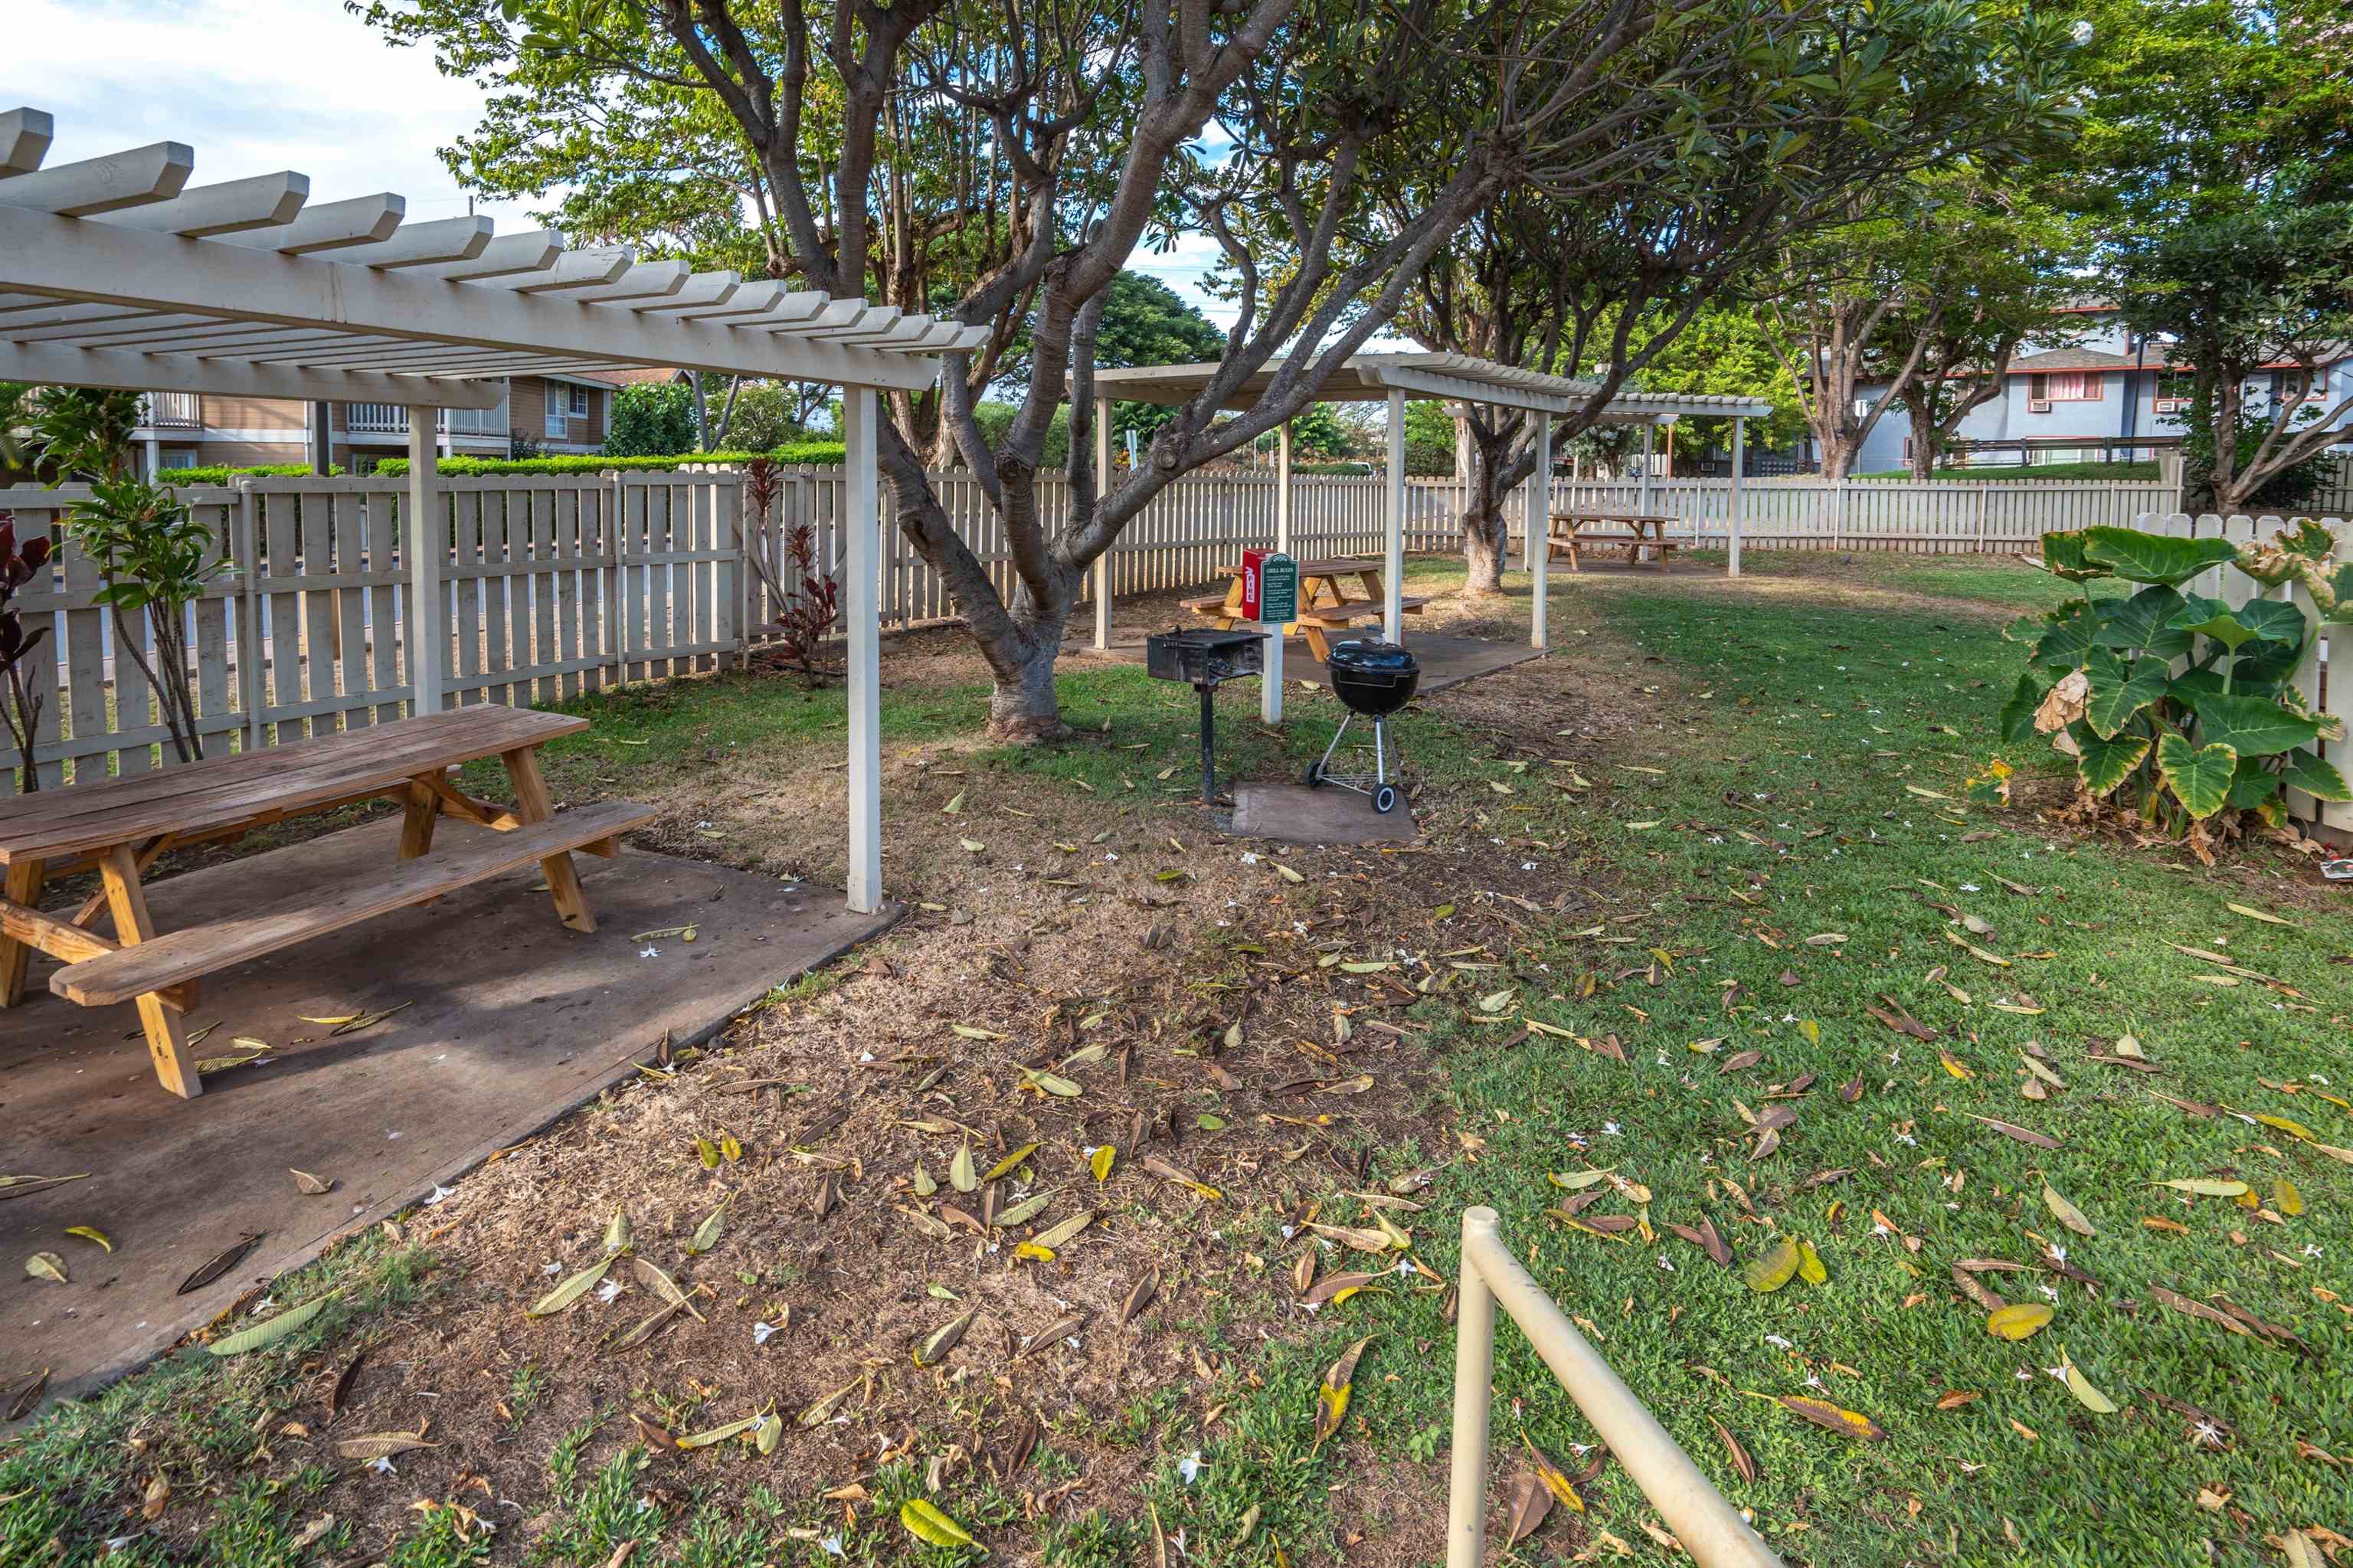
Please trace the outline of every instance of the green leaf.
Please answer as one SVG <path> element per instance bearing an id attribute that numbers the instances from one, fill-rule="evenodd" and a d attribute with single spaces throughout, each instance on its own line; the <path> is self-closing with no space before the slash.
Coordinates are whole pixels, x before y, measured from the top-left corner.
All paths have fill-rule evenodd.
<path id="1" fill-rule="evenodd" d="M 2101 739 L 2113 739 L 2137 712 L 2166 695 L 2170 684 L 2169 668 L 2163 658 L 2144 658 L 2130 665 L 2105 650 L 2094 650 L 2085 668 L 2089 684 L 2084 717 Z"/>
<path id="2" fill-rule="evenodd" d="M 2147 588 L 2124 599 L 2104 599 L 2094 606 L 2093 642 L 2103 647 L 2140 650 L 2158 657 L 2169 658 L 2190 652 L 2191 637 L 2173 624 L 2185 608 L 2183 597 L 2168 586 Z"/>
<path id="3" fill-rule="evenodd" d="M 2236 547 L 2219 538 L 2189 539 L 2113 526 L 2099 526 L 2084 531 L 2085 558 L 2131 581 L 2176 586 L 2200 572 L 2235 560 Z"/>
<path id="4" fill-rule="evenodd" d="M 2043 632 L 2032 650 L 2032 661 L 2038 666 L 2059 673 L 2080 667 L 2094 645 L 2094 619 L 2088 601 L 2076 601 L 2043 617 Z"/>
<path id="5" fill-rule="evenodd" d="M 2195 818 L 2202 820 L 2216 813 L 2226 804 L 2239 759 L 2238 753 L 2228 744 L 2216 743 L 2196 747 L 2179 735 L 2168 735 L 2160 740 L 2158 756 L 2159 771 L 2168 788 Z"/>
<path id="6" fill-rule="evenodd" d="M 2333 801 L 2353 800 L 2353 792 L 2343 775 L 2335 766 L 2313 752 L 2295 749 L 2287 754 L 2286 765 L 2281 777 L 2287 786 L 2303 790 L 2319 800 Z"/>
<path id="7" fill-rule="evenodd" d="M 2226 803 L 2233 810 L 2253 810 L 2273 798 L 2279 789 L 2279 777 L 2269 769 L 2259 758 L 2241 758 L 2232 777 Z"/>
<path id="8" fill-rule="evenodd" d="M 2014 744 L 2031 741 L 2035 737 L 2034 715 L 2049 688 L 2030 673 L 2021 674 L 2012 694 L 2000 710 L 1998 723 L 2000 735 L 2005 741 Z"/>
<path id="9" fill-rule="evenodd" d="M 2105 797 L 2124 780 L 2149 752 L 2150 741 L 2145 736 L 2120 736 L 2103 738 L 2085 722 L 2078 720 L 2066 732 L 2078 747 L 2077 771 L 2084 789 L 2093 795 Z"/>
<path id="10" fill-rule="evenodd" d="M 2082 531 L 2044 534 L 2042 542 L 2043 563 L 2054 575 L 2066 580 L 2080 582 L 2112 576 L 2106 567 L 2090 561 L 2085 553 L 2085 539 Z"/>
<path id="11" fill-rule="evenodd" d="M 333 1297 L 331 1292 L 310 1302 L 284 1312 L 236 1334 L 214 1340 L 206 1347 L 214 1357 L 228 1357 L 265 1347 L 287 1336 L 317 1316 Z"/>
<path id="12" fill-rule="evenodd" d="M 2319 736 L 2322 726 L 2316 720 L 2292 712 L 2268 697 L 2233 694 L 2200 698 L 2195 705 L 2202 742 L 2229 747 L 2238 756 L 2257 757 L 2273 755 L 2308 745 Z"/>

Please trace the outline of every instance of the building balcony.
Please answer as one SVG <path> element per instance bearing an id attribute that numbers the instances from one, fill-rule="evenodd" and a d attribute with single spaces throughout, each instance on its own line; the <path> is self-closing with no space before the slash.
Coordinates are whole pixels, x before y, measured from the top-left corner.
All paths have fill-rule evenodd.
<path id="1" fill-rule="evenodd" d="M 409 428 L 406 407 L 398 405 L 356 403 L 341 405 L 343 430 L 351 435 L 378 435 L 406 437 Z M 508 410 L 504 401 L 489 409 L 439 409 L 437 431 L 452 436 L 504 439 L 508 433 Z"/>
<path id="2" fill-rule="evenodd" d="M 146 394 L 143 397 L 140 422 L 142 428 L 155 430 L 201 430 L 204 427 L 202 399 L 197 394 L 158 392 Z"/>

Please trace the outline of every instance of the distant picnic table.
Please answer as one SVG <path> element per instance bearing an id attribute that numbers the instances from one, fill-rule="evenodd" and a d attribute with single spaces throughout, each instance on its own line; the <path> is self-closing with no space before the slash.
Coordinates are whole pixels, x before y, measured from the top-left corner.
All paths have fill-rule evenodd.
<path id="1" fill-rule="evenodd" d="M 1328 632 L 1346 632 L 1356 620 L 1380 618 L 1384 613 L 1384 591 L 1381 562 L 1360 558 L 1299 560 L 1298 619 L 1284 625 L 1284 635 L 1303 635 L 1317 661 L 1329 661 Z M 1242 564 L 1236 562 L 1218 568 L 1230 582 L 1226 593 L 1184 599 L 1184 607 L 1210 620 L 1219 630 L 1229 630 L 1242 620 Z M 1421 613 L 1427 601 L 1419 597 L 1401 599 L 1401 613 Z M 1358 592 L 1347 591 L 1353 582 Z"/>
<path id="2" fill-rule="evenodd" d="M 160 1082 L 183 1098 L 203 1092 L 182 1020 L 196 1003 L 200 978 L 401 907 L 411 906 L 538 862 L 563 923 L 584 933 L 596 928 L 569 852 L 617 854 L 618 836 L 654 819 L 650 807 L 606 802 L 554 815 L 536 750 L 548 740 L 588 727 L 583 718 L 488 704 L 400 720 L 94 784 L 39 791 L 0 803 L 0 864 L 5 867 L 5 898 L 0 898 L 0 1006 L 21 1001 L 32 949 L 62 959 L 48 989 L 86 1007 L 134 1000 Z M 192 844 L 233 840 L 284 819 L 385 797 L 399 800 L 406 810 L 396 863 L 365 879 L 317 885 L 276 906 L 158 934 L 149 915 L 142 878 L 161 853 Z M 492 755 L 501 758 L 515 799 L 511 806 L 481 802 L 458 789 L 449 769 Z M 44 881 L 95 867 L 103 885 L 68 917 L 37 907 Z M 445 814 L 495 831 L 491 838 L 434 853 L 435 825 Z M 112 939 L 91 928 L 101 911 L 111 916 Z"/>
<path id="3" fill-rule="evenodd" d="M 1547 550 L 1553 559 L 1566 553 L 1573 571 L 1581 570 L 1581 552 L 1595 549 L 1625 550 L 1629 566 L 1639 564 L 1641 551 L 1647 547 L 1655 553 L 1655 565 L 1663 571 L 1668 556 L 1681 546 L 1664 536 L 1667 525 L 1679 520 L 1672 514 L 1625 510 L 1599 509 L 1551 514 L 1548 520 Z"/>

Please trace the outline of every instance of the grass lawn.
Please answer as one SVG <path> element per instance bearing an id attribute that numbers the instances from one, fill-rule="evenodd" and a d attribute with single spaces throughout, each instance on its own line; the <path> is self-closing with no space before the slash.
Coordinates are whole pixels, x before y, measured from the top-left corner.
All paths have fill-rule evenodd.
<path id="1" fill-rule="evenodd" d="M 1205 836 L 1188 792 L 1193 696 L 1128 668 L 1071 663 L 1064 700 L 1089 743 L 1008 752 L 979 738 L 985 692 L 949 644 L 902 639 L 885 652 L 890 876 L 920 913 L 877 957 L 779 1002 L 719 1059 L 590 1109 L 389 1239 L 378 1233 L 272 1290 L 277 1306 L 343 1292 L 289 1345 L 219 1364 L 195 1350 L 0 1446 L 0 1567 L 94 1559 L 111 1536 L 124 1563 L 677 1565 L 978 1561 L 902 1532 L 898 1504 L 925 1494 L 1003 1558 L 1068 1566 L 1432 1563 L 1441 1557 L 1455 1237 L 1464 1205 L 1499 1208 L 1507 1241 L 1698 1461 L 1792 1563 L 2274 1563 L 2287 1529 L 2353 1529 L 2353 1385 L 2346 1380 L 2353 1127 L 2353 924 L 2306 865 L 2266 847 L 2210 872 L 2159 846 L 2128 850 L 2040 819 L 2067 794 L 2045 758 L 2015 755 L 2017 806 L 1963 805 L 2022 656 L 2000 625 L 2061 595 L 2039 572 L 1981 559 L 1751 554 L 1740 586 L 1705 572 L 1555 574 L 1553 660 L 1434 697 L 1404 726 L 1426 837 L 1418 854 L 1265 853 Z M 839 853 L 840 697 L 734 677 L 591 699 L 597 727 L 555 760 L 560 792 L 661 799 L 671 846 L 821 877 Z M 727 1113 L 754 1156 L 703 1278 L 710 1319 L 625 1361 L 596 1354 L 578 1318 L 524 1320 L 545 1256 L 587 1258 L 617 1203 L 665 1259 L 713 1199 L 694 1150 L 700 1076 L 739 1068 L 844 1091 L 850 1149 L 827 1224 L 807 1214 L 830 1143 L 797 1111 Z M 1042 1270 L 963 1241 L 901 1251 L 917 1162 L 947 1192 L 947 1142 L 905 1128 L 943 1115 L 1041 1145 L 1039 1188 L 1095 1192 L 1096 1240 Z M 1559 1387 L 1508 1327 L 1497 1346 L 1497 1490 L 1534 1446 L 1577 1475 L 1601 1455 Z M 1607 1464 L 1513 1558 L 1668 1561 L 1640 1492 Z M 362 1345 L 385 1380 L 332 1433 L 427 1429 L 391 1478 L 333 1453 L 322 1393 Z M 1289 777 L 1328 733 L 1328 698 L 1303 692 L 1286 736 L 1266 735 L 1235 698 L 1219 736 L 1239 774 Z M 763 1387 L 786 1419 L 779 1452 L 657 1453 L 645 1434 L 712 1426 Z M 1001 1038 L 956 1037 L 957 1075 L 926 1097 L 858 1065 L 938 1045 L 953 1018 Z M 1341 1434 L 1314 1443 L 1315 1383 L 1346 1346 L 1369 1336 Z M 911 1369 L 907 1346 L 966 1302 L 1003 1310 L 933 1370 Z M 1409 1245 L 1370 1254 L 1305 1227 L 1373 1228 L 1372 1194 L 1398 1189 Z M 1787 1237 L 1811 1243 L 1825 1276 L 1760 1292 L 1742 1274 Z M 1056 1309 L 1038 1290 L 1096 1314 L 1061 1361 L 1009 1350 Z M 1015 1081 L 1089 1037 L 1122 1054 L 1070 1068 L 1083 1094 L 1059 1103 Z M 784 1298 L 815 1320 L 750 1372 L 751 1319 Z M 1293 1282 L 1303 1254 L 1315 1275 L 1380 1270 L 1381 1285 L 1311 1312 Z M 837 1421 L 797 1428 L 801 1407 L 864 1355 L 872 1368 Z M 1777 1398 L 1823 1398 L 1884 1434 L 1866 1442 L 1800 1422 Z M 1988 1332 L 1988 1297 L 2052 1312 L 2021 1343 Z M 992 1467 L 1019 1409 L 1042 1420 L 1029 1466 Z M 1109 1308 L 1156 1270 L 1157 1307 L 1121 1336 Z M 1706 1221 L 1736 1255 L 1729 1270 L 1668 1228 Z M 1137 1172 L 1155 1151 L 1216 1189 L 1212 1198 Z M 1118 1143 L 1113 1179 L 1091 1187 L 1083 1149 Z M 1412 591 L 1442 593 L 1458 573 L 1422 563 Z M 1469 612 L 1507 635 L 1525 601 Z M 2245 1183 L 2245 1202 L 2160 1183 Z M 1134 1144 L 1126 1106 L 1167 1130 Z M 2093 1232 L 2065 1228 L 2045 1185 Z"/>

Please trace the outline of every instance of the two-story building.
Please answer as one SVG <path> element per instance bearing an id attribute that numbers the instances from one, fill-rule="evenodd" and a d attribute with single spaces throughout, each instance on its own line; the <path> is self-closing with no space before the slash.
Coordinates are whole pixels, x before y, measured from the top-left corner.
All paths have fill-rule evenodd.
<path id="1" fill-rule="evenodd" d="M 1982 463 L 2126 459 L 2179 442 L 2192 388 L 2188 367 L 2172 362 L 2168 342 L 2129 334 L 2108 304 L 2094 302 L 2073 310 L 2081 323 L 2065 345 L 2029 346 L 2012 358 L 1999 393 L 1964 417 L 1954 440 L 1981 447 L 1968 461 Z M 1901 469 L 1908 461 L 1912 429 L 1903 408 L 1887 408 L 1871 432 L 1854 467 L 1859 473 Z M 2324 414 L 2353 395 L 2353 344 L 2336 344 L 2325 355 L 2321 380 L 2306 399 Z M 2246 387 L 2251 408 L 2268 408 L 2302 376 L 2296 366 L 2286 362 L 2264 367 Z M 1865 383 L 1858 387 L 1858 401 L 1867 407 L 1884 396 L 1884 387 Z M 2353 445 L 2353 415 L 2341 421 Z"/>
<path id="2" fill-rule="evenodd" d="M 490 409 L 443 409 L 438 429 L 444 455 L 507 458 L 524 443 L 549 453 L 588 454 L 602 450 L 608 429 L 612 397 L 621 387 L 638 381 L 668 378 L 673 371 L 631 371 L 511 377 L 501 402 Z M 311 464 L 314 460 L 309 407 L 297 400 L 155 393 L 147 396 L 145 421 L 133 433 L 152 471 L 218 465 Z M 408 433 L 407 410 L 400 405 L 336 404 L 328 406 L 328 462 L 347 471 L 363 471 L 381 459 L 405 454 Z"/>

